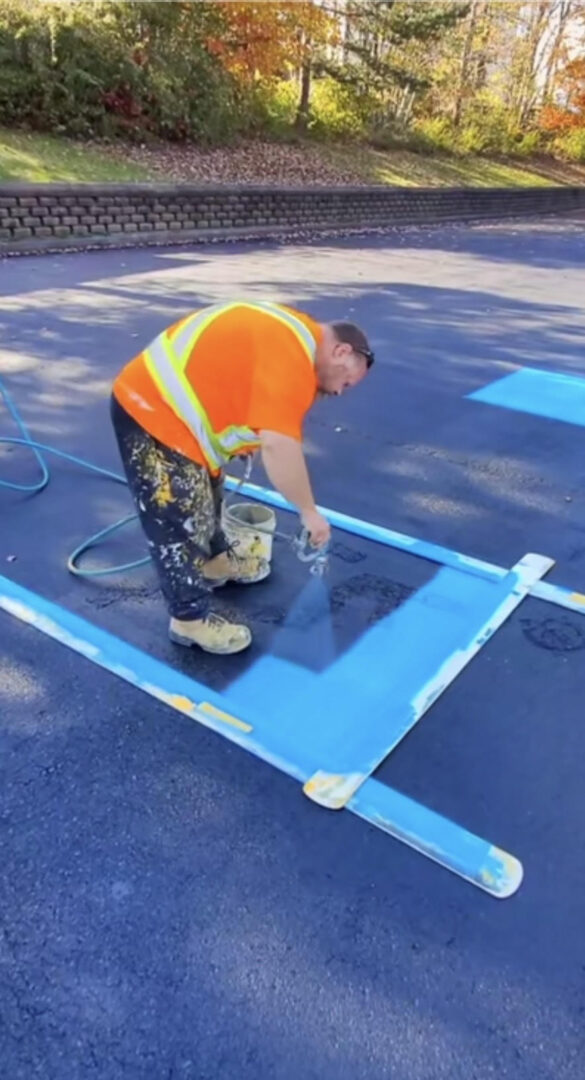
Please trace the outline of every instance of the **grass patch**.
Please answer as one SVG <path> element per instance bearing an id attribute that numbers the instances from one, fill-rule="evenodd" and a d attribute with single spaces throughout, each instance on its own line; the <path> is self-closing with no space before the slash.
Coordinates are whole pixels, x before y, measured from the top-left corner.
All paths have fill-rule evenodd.
<path id="1" fill-rule="evenodd" d="M 291 144 L 257 141 L 205 149 L 193 144 L 161 143 L 145 146 L 120 143 L 85 143 L 62 137 L 0 128 L 0 181 L 67 182 L 115 182 L 152 180 L 211 184 L 236 183 L 302 185 L 349 185 L 380 184 L 403 187 L 546 187 L 585 184 L 585 167 L 566 164 L 550 159 L 534 159 L 524 162 L 498 160 L 481 156 L 458 157 L 445 154 L 425 155 L 404 149 L 384 150 L 351 143 L 326 144 L 307 142 Z"/>
<path id="2" fill-rule="evenodd" d="M 585 182 L 585 170 L 581 170 L 578 181 L 574 169 L 567 170 L 559 163 L 549 162 L 543 166 L 500 161 L 481 156 L 458 157 L 438 154 L 427 156 L 405 150 L 382 151 L 364 147 L 356 156 L 353 165 L 359 157 L 361 176 L 365 182 L 405 187 L 546 187 Z M 331 152 L 341 160 L 341 150 L 331 148 Z"/>
<path id="3" fill-rule="evenodd" d="M 0 181 L 16 181 L 47 182 L 54 181 L 69 182 L 82 181 L 86 182 L 147 180 L 151 177 L 144 167 L 124 160 L 123 153 L 106 151 L 76 141 L 55 136 L 8 130 L 0 127 Z"/>

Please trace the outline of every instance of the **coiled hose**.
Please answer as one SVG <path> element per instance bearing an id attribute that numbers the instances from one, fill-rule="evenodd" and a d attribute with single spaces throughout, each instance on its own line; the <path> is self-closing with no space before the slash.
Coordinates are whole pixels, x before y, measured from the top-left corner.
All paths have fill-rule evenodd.
<path id="1" fill-rule="evenodd" d="M 32 495 L 42 492 L 50 482 L 50 471 L 43 454 L 50 454 L 127 487 L 126 478 L 122 475 L 96 465 L 81 458 L 35 440 L 31 436 L 27 427 L 5 385 L 0 378 L 0 398 L 4 403 L 19 432 L 19 437 L 0 436 L 0 445 L 22 446 L 32 452 L 40 468 L 41 476 L 36 482 L 29 484 L 16 483 L 0 478 L 0 488 Z M 83 569 L 78 562 L 85 553 L 137 519 L 139 515 L 132 513 L 94 534 L 77 546 L 67 559 L 67 568 L 73 575 L 89 578 L 103 577 L 139 569 L 151 561 L 150 556 L 120 565 L 98 569 Z M 273 534 L 291 542 L 299 558 L 306 562 L 318 559 L 315 549 L 308 555 L 303 554 L 309 547 L 308 539 L 303 532 L 294 538 L 277 530 Z M 234 496 L 249 475 L 248 470 L 236 488 Z M 250 525 L 252 531 L 262 531 L 261 527 Z M 320 573 L 321 561 L 317 561 L 314 566 Z M 243 521 L 240 527 L 247 527 Z"/>
<path id="2" fill-rule="evenodd" d="M 36 482 L 28 484 L 16 483 L 0 478 L 0 488 L 32 495 L 42 492 L 50 482 L 50 471 L 43 454 L 51 454 L 75 465 L 123 485 L 127 486 L 126 477 L 51 446 L 37 442 L 32 438 L 24 421 L 21 416 L 4 383 L 0 379 L 0 398 L 4 403 L 19 432 L 19 437 L 0 437 L 0 445 L 21 446 L 31 450 L 39 466 L 41 474 Z M 83 577 L 100 577 L 135 570 L 151 562 L 150 556 L 117 566 L 98 569 L 83 569 L 77 563 L 84 553 L 127 525 L 136 520 L 138 515 L 134 513 L 126 516 L 82 542 L 68 557 L 67 568 L 72 574 Z"/>

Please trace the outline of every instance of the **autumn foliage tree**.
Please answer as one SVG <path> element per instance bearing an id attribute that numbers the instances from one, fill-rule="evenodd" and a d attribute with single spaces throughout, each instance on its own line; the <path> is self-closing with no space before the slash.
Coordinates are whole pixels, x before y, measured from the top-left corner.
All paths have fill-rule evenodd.
<path id="1" fill-rule="evenodd" d="M 236 136 L 288 137 L 295 132 L 321 138 L 363 138 L 390 145 L 465 153 L 529 154 L 546 148 L 577 160 L 585 157 L 585 0 L 253 0 L 171 0 L 167 3 L 135 0 L 0 0 L 0 123 L 78 135 L 220 143 Z"/>
<path id="2" fill-rule="evenodd" d="M 281 76 L 300 67 L 307 51 L 308 43 L 322 41 L 335 34 L 336 24 L 329 12 L 310 0 L 280 3 L 274 2 L 226 2 L 219 0 L 215 7 L 221 18 L 221 33 L 207 37 L 207 46 L 213 54 L 219 57 L 226 68 L 241 78 L 251 81 L 263 77 Z"/>
<path id="3" fill-rule="evenodd" d="M 339 25 L 333 10 L 310 0 L 278 3 L 223 2 L 214 5 L 222 20 L 222 35 L 207 38 L 207 47 L 237 79 L 250 86 L 259 81 L 298 75 L 300 86 L 296 120 L 296 127 L 306 128 L 309 114 L 311 79 L 314 61 L 323 49 L 334 46 L 339 41 Z"/>
<path id="4" fill-rule="evenodd" d="M 579 58 L 568 63 L 561 72 L 558 78 L 558 88 L 564 100 L 564 105 L 552 104 L 546 105 L 541 111 L 539 120 L 542 130 L 556 133 L 569 131 L 578 128 L 585 128 L 585 59 Z"/>

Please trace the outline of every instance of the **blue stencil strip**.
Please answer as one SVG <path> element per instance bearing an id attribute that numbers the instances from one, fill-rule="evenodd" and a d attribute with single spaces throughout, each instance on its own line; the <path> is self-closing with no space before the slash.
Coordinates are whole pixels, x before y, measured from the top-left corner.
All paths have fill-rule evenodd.
<path id="1" fill-rule="evenodd" d="M 464 573 L 494 581 L 505 577 L 509 570 L 431 542 L 424 541 L 388 528 L 358 519 L 329 508 L 318 507 L 331 524 L 351 534 L 375 541 L 394 549 L 405 551 L 432 562 L 459 570 Z M 569 588 L 537 580 L 529 589 L 529 593 L 545 601 L 585 615 L 585 595 Z M 232 491 L 239 490 L 242 495 L 272 506 L 295 512 L 294 506 L 286 501 L 278 492 L 248 483 L 241 484 L 236 478 L 227 476 L 226 487 Z"/>
<path id="2" fill-rule="evenodd" d="M 308 776 L 307 771 L 286 760 L 258 738 L 257 728 L 244 733 L 232 725 L 233 721 L 250 727 L 259 718 L 250 712 L 243 718 L 230 714 L 231 704 L 225 695 L 214 694 L 201 684 L 78 616 L 0 575 L 0 609 L 73 650 L 87 659 L 174 709 L 209 727 L 302 782 Z M 359 816 L 472 883 L 500 898 L 510 895 L 520 884 L 523 869 L 513 857 L 389 787 L 370 778 L 354 796 L 348 808 Z M 201 710 L 202 703 L 208 703 L 227 719 L 223 720 Z"/>
<path id="3" fill-rule="evenodd" d="M 369 776 L 419 719 L 418 699 L 425 694 L 439 696 L 432 679 L 444 669 L 446 684 L 459 672 L 448 675 L 450 659 L 468 652 L 492 615 L 511 594 L 519 579 L 513 571 L 495 583 L 442 567 L 431 581 L 412 595 L 404 604 L 364 632 L 357 642 L 318 673 L 280 656 L 264 654 L 229 687 L 229 697 L 242 712 L 247 701 L 265 701 L 278 726 L 281 752 L 289 759 L 299 745 L 306 748 L 306 758 L 315 762 L 315 767 L 334 774 Z"/>
<path id="4" fill-rule="evenodd" d="M 222 735 L 301 781 L 310 774 L 312 763 L 299 764 L 296 760 L 287 760 L 280 755 L 278 727 L 270 724 L 263 697 L 254 707 L 249 704 L 244 713 L 235 713 L 232 702 L 224 695 L 215 693 L 204 685 L 62 607 L 0 575 L 0 608 L 161 701 Z M 216 713 L 224 714 L 230 719 L 220 719 Z M 202 703 L 211 707 L 208 711 L 201 709 Z"/>
<path id="5" fill-rule="evenodd" d="M 373 779 L 368 779 L 347 804 L 347 808 L 366 821 L 499 899 L 507 898 L 517 891 L 522 881 L 523 871 L 521 863 L 509 853 L 471 833 L 448 819 L 392 788 Z"/>
<path id="6" fill-rule="evenodd" d="M 506 575 L 506 569 L 463 554 L 434 543 L 418 539 L 373 523 L 362 520 L 332 509 L 319 506 L 319 510 L 333 526 L 349 533 L 426 559 L 491 581 L 500 579 Z M 226 489 L 233 491 L 238 490 L 240 494 L 268 505 L 297 513 L 295 507 L 276 491 L 250 483 L 240 483 L 234 477 L 226 476 Z"/>

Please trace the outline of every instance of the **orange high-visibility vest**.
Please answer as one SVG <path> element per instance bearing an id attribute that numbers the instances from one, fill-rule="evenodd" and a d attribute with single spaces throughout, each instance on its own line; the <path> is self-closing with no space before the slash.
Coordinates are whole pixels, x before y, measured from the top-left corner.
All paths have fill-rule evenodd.
<path id="1" fill-rule="evenodd" d="M 121 371 L 112 388 L 121 405 L 148 431 L 159 440 L 206 465 L 214 475 L 231 457 L 258 449 L 260 429 L 271 429 L 300 438 L 303 415 L 314 399 L 316 388 L 314 359 L 322 328 L 307 316 L 280 304 L 248 301 L 214 305 L 198 311 L 163 331 L 143 352 Z"/>

